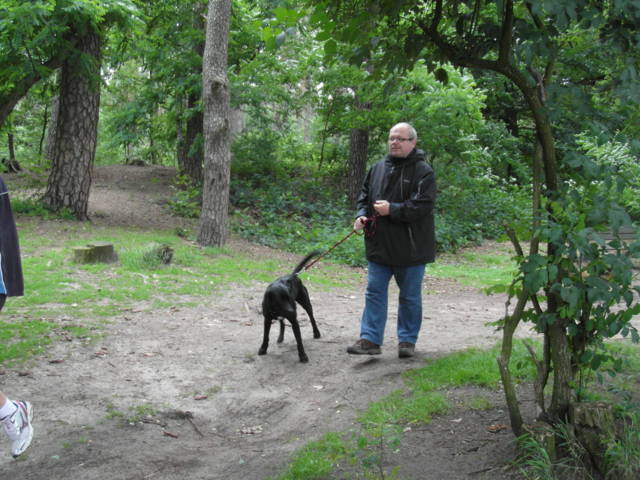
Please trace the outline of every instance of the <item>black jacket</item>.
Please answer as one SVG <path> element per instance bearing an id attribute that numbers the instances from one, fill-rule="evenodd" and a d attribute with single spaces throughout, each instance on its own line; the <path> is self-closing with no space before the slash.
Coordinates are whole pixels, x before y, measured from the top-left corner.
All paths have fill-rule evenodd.
<path id="1" fill-rule="evenodd" d="M 23 280 L 18 239 L 15 222 L 11 208 L 8 191 L 1 177 L 0 178 L 0 294 L 4 292 L 8 296 L 19 296 L 23 295 Z"/>
<path id="2" fill-rule="evenodd" d="M 376 217 L 374 222 L 369 223 L 367 229 L 368 233 L 365 237 L 366 256 L 369 261 L 392 266 L 411 266 L 433 262 L 435 258 L 435 240 L 434 207 L 436 195 L 436 184 L 433 169 L 425 161 L 425 152 L 415 149 L 405 158 L 398 158 L 388 155 L 382 160 L 371 167 L 366 176 L 357 203 L 357 217 L 361 216 L 374 217 L 373 203 L 377 200 L 387 200 L 390 204 L 390 215 Z"/>

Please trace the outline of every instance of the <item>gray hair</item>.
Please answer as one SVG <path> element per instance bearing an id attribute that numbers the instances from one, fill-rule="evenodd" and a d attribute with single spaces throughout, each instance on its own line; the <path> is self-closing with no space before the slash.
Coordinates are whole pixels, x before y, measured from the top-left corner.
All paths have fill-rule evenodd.
<path id="1" fill-rule="evenodd" d="M 417 140 L 418 136 L 416 131 L 414 127 L 410 124 L 406 122 L 400 122 L 391 128 L 400 127 L 408 128 L 410 136 L 410 140 L 414 140 L 413 139 Z"/>

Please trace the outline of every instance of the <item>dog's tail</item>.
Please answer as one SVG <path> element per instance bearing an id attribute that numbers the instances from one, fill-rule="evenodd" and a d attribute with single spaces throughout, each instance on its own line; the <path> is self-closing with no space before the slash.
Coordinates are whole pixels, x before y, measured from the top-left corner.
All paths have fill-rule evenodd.
<path id="1" fill-rule="evenodd" d="M 307 264 L 313 258 L 321 254 L 322 252 L 318 250 L 317 250 L 310 253 L 305 257 L 301 260 L 301 261 L 294 269 L 292 273 L 294 275 L 299 273 Z"/>

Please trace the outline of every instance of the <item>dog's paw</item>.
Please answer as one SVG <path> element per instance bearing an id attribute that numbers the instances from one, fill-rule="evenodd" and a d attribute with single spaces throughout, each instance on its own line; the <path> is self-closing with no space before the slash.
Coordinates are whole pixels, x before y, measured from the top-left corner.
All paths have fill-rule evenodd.
<path id="1" fill-rule="evenodd" d="M 259 349 L 258 354 L 259 355 L 265 355 L 267 352 L 267 348 L 262 347 L 262 348 Z"/>
<path id="2" fill-rule="evenodd" d="M 308 363 L 309 359 L 307 355 L 305 354 L 301 355 L 299 357 L 301 363 Z"/>
<path id="3" fill-rule="evenodd" d="M 316 339 L 321 338 L 321 335 L 319 331 L 318 332 L 314 332 L 314 338 Z"/>

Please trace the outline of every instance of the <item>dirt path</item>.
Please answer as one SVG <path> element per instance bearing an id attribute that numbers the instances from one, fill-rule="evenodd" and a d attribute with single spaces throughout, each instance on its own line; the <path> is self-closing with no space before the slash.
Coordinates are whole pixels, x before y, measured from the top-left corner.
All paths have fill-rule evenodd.
<path id="1" fill-rule="evenodd" d="M 374 358 L 348 357 L 344 348 L 357 338 L 364 283 L 351 291 L 337 291 L 308 286 L 323 338 L 314 341 L 305 314 L 301 328 L 310 363 L 299 364 L 292 333 L 288 328 L 282 345 L 275 344 L 275 333 L 267 356 L 256 356 L 261 338 L 261 320 L 258 311 L 265 285 L 256 283 L 248 288 L 235 288 L 215 297 L 201 299 L 199 307 L 127 312 L 110 319 L 103 338 L 89 346 L 77 340 L 56 343 L 44 357 L 34 360 L 19 370 L 8 369 L 0 379 L 7 389 L 33 401 L 36 411 L 36 438 L 26 457 L 17 461 L 0 454 L 0 474 L 7 479 L 130 479 L 264 479 L 281 471 L 294 450 L 329 431 L 349 431 L 360 408 L 403 386 L 399 373 L 423 364 L 426 359 L 471 346 L 491 346 L 500 336 L 485 324 L 504 314 L 503 299 L 428 276 L 425 283 L 425 318 L 416 358 L 401 361 L 396 355 L 395 316 L 391 314 L 382 355 Z M 413 479 L 512 478 L 502 467 L 513 458 L 513 437 L 509 430 L 490 434 L 486 427 L 492 424 L 508 424 L 500 393 L 490 394 L 495 407 L 462 415 L 457 409 L 428 426 L 407 432 L 402 450 L 388 455 L 388 466 L 400 465 L 402 476 Z M 138 225 L 143 228 L 172 228 L 189 225 L 188 221 L 171 218 L 163 207 L 171 172 L 160 167 L 100 167 L 96 172 L 90 207 L 96 225 Z M 235 239 L 230 246 L 263 255 L 276 252 Z M 453 404 L 460 392 L 451 392 Z M 184 412 L 192 412 L 193 418 L 185 418 Z"/>

